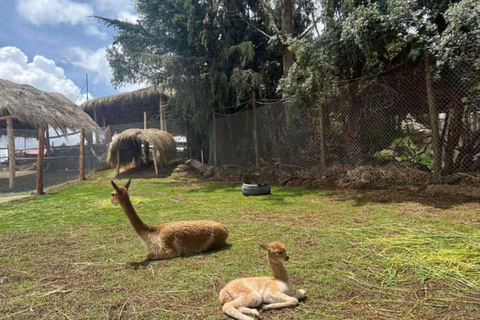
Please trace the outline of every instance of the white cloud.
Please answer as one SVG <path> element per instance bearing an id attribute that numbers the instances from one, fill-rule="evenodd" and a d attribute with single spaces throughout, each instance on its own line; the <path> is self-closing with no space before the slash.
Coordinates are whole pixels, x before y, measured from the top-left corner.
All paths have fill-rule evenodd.
<path id="1" fill-rule="evenodd" d="M 128 11 L 120 11 L 118 14 L 118 19 L 122 21 L 128 22 L 134 24 L 138 23 L 137 21 L 139 18 L 140 17 L 136 14 L 132 13 Z"/>
<path id="2" fill-rule="evenodd" d="M 28 58 L 19 48 L 7 46 L 8 47 L 0 47 L 0 78 L 5 79 L 22 84 L 28 84 L 45 91 L 52 92 L 58 92 L 63 94 L 69 99 L 78 103 L 79 99 L 83 99 L 86 97 L 79 95 L 81 90 L 77 87 L 73 81 L 65 76 L 64 70 L 56 65 L 55 61 L 39 55 L 36 55 L 30 63 Z"/>
<path id="3" fill-rule="evenodd" d="M 62 23 L 74 25 L 83 24 L 87 24 L 89 16 L 93 15 L 93 9 L 89 4 L 83 3 L 79 3 L 68 0 L 17 0 L 17 9 L 21 16 L 32 23 L 37 26 L 44 25 L 53 25 Z"/>
<path id="4" fill-rule="evenodd" d="M 106 48 L 104 47 L 97 50 L 92 50 L 84 49 L 80 47 L 70 47 L 67 51 L 71 64 L 78 66 L 91 73 L 93 73 L 92 80 L 94 83 L 98 83 L 103 82 L 109 85 L 112 74 L 107 58 L 106 53 Z"/>
<path id="5" fill-rule="evenodd" d="M 97 50 L 90 50 L 79 47 L 72 47 L 67 50 L 70 63 L 79 67 L 90 73 L 90 78 L 92 82 L 97 84 L 102 82 L 105 84 L 110 85 L 110 83 L 113 73 L 108 62 L 106 51 L 106 46 Z M 116 89 L 120 92 L 127 92 L 147 87 L 148 83 L 144 82 L 142 83 L 138 83 L 126 84 Z"/>

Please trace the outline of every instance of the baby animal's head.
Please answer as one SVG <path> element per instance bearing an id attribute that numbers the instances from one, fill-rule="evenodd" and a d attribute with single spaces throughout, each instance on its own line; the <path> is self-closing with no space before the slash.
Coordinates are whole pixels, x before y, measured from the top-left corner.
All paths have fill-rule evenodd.
<path id="1" fill-rule="evenodd" d="M 287 255 L 286 248 L 282 243 L 278 242 L 273 242 L 268 245 L 262 243 L 261 242 L 260 247 L 266 250 L 268 254 L 268 258 L 273 261 L 276 262 L 282 262 L 287 261 L 289 260 L 289 256 Z"/>

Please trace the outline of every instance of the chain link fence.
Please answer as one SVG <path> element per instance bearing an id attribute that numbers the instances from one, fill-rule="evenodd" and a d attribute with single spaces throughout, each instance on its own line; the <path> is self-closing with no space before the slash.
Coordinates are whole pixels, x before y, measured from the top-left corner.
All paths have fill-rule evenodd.
<path id="1" fill-rule="evenodd" d="M 15 138 L 15 173 L 13 186 L 11 180 L 7 134 L 7 130 L 0 130 L 0 197 L 22 194 L 30 194 L 35 190 L 37 177 L 38 137 L 38 130 L 13 129 L 13 134 Z M 43 165 L 43 186 L 47 188 L 79 179 L 79 153 L 80 131 L 70 131 L 65 134 L 51 129 L 46 134 Z M 144 128 L 144 122 L 115 125 L 102 128 L 101 134 L 95 135 L 85 135 L 85 173 L 90 174 L 98 170 L 102 170 L 107 168 L 105 163 L 110 137 L 114 140 L 116 135 L 127 129 L 134 128 Z M 178 146 L 177 150 L 181 153 L 185 147 L 184 131 L 183 122 L 172 119 L 164 121 L 164 127 L 176 138 Z M 147 128 L 160 128 L 160 122 L 158 119 L 147 122 Z"/>
<path id="2" fill-rule="evenodd" d="M 256 101 L 256 111 L 251 106 L 246 110 L 230 115 L 216 115 L 216 145 L 210 144 L 216 154 L 217 166 L 232 165 L 257 173 L 270 173 L 275 170 L 299 177 L 318 178 L 325 177 L 344 178 L 353 173 L 359 175 L 358 179 L 371 178 L 364 176 L 370 174 L 389 176 L 393 174 L 382 169 L 387 167 L 397 171 L 392 182 L 413 182 L 423 183 L 432 177 L 434 161 L 431 109 L 435 107 L 435 117 L 438 127 L 440 173 L 443 177 L 455 175 L 470 176 L 478 185 L 480 168 L 480 71 L 470 64 L 441 74 L 438 79 L 434 78 L 432 89 L 434 99 L 428 99 L 426 71 L 419 69 L 397 68 L 381 76 L 359 79 L 341 84 L 323 104 L 310 107 L 301 105 L 293 101 Z M 214 165 L 211 150 L 209 162 Z"/>

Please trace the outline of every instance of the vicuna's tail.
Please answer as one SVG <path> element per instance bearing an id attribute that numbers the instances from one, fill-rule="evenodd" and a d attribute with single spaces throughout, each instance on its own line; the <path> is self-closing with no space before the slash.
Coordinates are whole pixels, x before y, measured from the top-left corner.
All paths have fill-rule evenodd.
<path id="1" fill-rule="evenodd" d="M 235 319 L 240 320 L 253 320 L 253 318 L 249 317 L 237 310 L 239 300 L 238 299 L 227 303 L 223 306 L 223 312 L 227 315 Z"/>

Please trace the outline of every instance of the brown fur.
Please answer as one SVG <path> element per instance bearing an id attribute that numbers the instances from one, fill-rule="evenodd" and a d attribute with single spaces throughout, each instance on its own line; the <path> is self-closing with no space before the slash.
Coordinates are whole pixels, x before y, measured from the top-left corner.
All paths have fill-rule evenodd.
<path id="1" fill-rule="evenodd" d="M 169 222 L 158 226 L 149 226 L 142 221 L 131 204 L 128 193 L 128 189 L 131 181 L 128 181 L 125 187 L 119 187 L 112 180 L 112 185 L 114 189 L 111 200 L 113 204 L 119 204 L 129 219 L 133 227 L 141 239 L 148 252 L 148 258 L 154 260 L 167 259 L 184 255 L 195 254 L 220 248 L 226 245 L 226 240 L 228 236 L 228 232 L 226 228 L 223 224 L 213 221 L 206 220 Z"/>
<path id="2" fill-rule="evenodd" d="M 273 242 L 269 245 L 261 244 L 261 247 L 267 251 L 267 258 L 274 277 L 253 277 L 236 279 L 227 284 L 219 293 L 219 299 L 223 305 L 223 312 L 234 319 L 241 320 L 253 320 L 246 314 L 258 317 L 259 313 L 255 308 L 264 303 L 263 310 L 277 309 L 297 306 L 300 300 L 306 298 L 306 293 L 303 289 L 293 292 L 289 290 L 289 281 L 287 272 L 282 263 L 289 260 L 285 246 L 279 242 Z"/>

